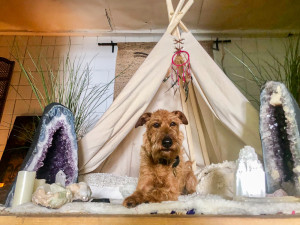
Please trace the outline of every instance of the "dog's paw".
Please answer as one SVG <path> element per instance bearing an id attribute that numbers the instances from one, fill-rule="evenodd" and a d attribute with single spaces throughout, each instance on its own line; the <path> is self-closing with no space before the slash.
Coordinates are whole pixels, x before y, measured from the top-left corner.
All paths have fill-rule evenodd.
<path id="1" fill-rule="evenodd" d="M 135 207 L 143 202 L 139 201 L 139 199 L 133 196 L 130 196 L 126 198 L 123 202 L 123 206 L 128 207 L 126 208 L 131 208 Z"/>

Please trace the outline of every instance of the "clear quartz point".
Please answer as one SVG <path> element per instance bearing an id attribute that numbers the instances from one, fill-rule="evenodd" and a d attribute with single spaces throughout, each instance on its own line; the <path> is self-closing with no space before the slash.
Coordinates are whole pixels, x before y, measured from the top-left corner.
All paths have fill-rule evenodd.
<path id="1" fill-rule="evenodd" d="M 55 181 L 56 184 L 59 184 L 63 187 L 65 187 L 66 183 L 66 175 L 62 170 L 58 170 L 60 171 L 56 174 Z"/>

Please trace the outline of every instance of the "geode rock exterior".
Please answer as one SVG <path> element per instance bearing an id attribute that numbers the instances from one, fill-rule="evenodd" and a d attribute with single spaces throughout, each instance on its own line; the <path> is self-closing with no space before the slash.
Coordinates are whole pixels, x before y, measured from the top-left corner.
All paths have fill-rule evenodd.
<path id="1" fill-rule="evenodd" d="M 24 160 L 20 170 L 31 171 L 37 171 L 36 179 L 45 179 L 48 184 L 54 183 L 56 175 L 61 169 L 66 175 L 66 185 L 77 182 L 78 172 L 78 149 L 76 135 L 74 125 L 74 118 L 72 113 L 69 109 L 58 103 L 52 103 L 46 107 L 37 129 L 31 146 Z M 15 187 L 15 183 L 14 183 L 6 200 L 6 206 L 10 206 L 12 201 Z"/>
<path id="2" fill-rule="evenodd" d="M 277 82 L 271 81 L 266 83 L 261 93 L 260 98 L 261 103 L 260 110 L 260 133 L 261 137 L 266 178 L 267 193 L 272 193 L 281 188 L 287 192 L 290 195 L 300 196 L 300 139 L 299 135 L 300 131 L 300 112 L 298 104 L 288 91 L 284 84 Z"/>

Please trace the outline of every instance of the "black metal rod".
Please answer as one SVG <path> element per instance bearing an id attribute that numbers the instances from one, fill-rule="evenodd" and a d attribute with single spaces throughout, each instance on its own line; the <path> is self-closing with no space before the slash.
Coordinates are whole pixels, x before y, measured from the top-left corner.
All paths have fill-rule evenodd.
<path id="1" fill-rule="evenodd" d="M 112 46 L 112 53 L 114 53 L 114 47 L 117 46 L 117 43 L 114 43 L 112 40 L 111 43 L 98 43 L 98 46 Z"/>
<path id="2" fill-rule="evenodd" d="M 216 41 L 212 42 L 216 44 L 216 48 L 213 48 L 213 50 L 219 51 L 219 43 L 231 43 L 231 40 L 219 40 L 217 37 Z"/>

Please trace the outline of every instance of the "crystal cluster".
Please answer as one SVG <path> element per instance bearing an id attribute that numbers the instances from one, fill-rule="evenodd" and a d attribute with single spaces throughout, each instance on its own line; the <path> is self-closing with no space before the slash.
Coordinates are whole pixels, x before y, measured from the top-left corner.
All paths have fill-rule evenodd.
<path id="1" fill-rule="evenodd" d="M 45 179 L 48 184 L 54 183 L 58 172 L 61 171 L 66 175 L 65 185 L 68 185 L 77 181 L 78 173 L 78 148 L 74 125 L 74 118 L 72 112 L 61 104 L 53 103 L 46 107 L 37 129 L 31 146 L 24 160 L 20 170 L 31 171 L 36 171 L 36 179 Z M 15 182 L 6 200 L 6 206 L 10 206 L 15 186 Z"/>
<path id="2" fill-rule="evenodd" d="M 236 166 L 235 162 L 231 161 L 224 161 L 223 163 L 213 164 L 206 166 L 197 173 L 198 184 L 196 188 L 198 194 L 203 195 L 209 195 L 209 194 L 221 196 L 227 199 L 232 199 L 234 196 L 234 185 Z"/>
<path id="3" fill-rule="evenodd" d="M 60 208 L 60 207 L 68 202 L 71 202 L 72 198 L 72 194 L 70 190 L 63 187 L 59 185 L 54 183 L 55 184 L 45 184 L 41 186 L 39 186 L 32 196 L 32 202 L 39 205 L 50 208 Z"/>
<path id="4" fill-rule="evenodd" d="M 78 180 L 87 183 L 91 189 L 92 193 L 92 197 L 97 199 L 101 198 L 122 199 L 123 199 L 131 195 L 135 190 L 138 182 L 138 178 L 136 177 L 118 176 L 112 174 L 104 173 L 89 173 L 91 174 L 87 174 L 81 175 L 79 176 Z"/>
<path id="5" fill-rule="evenodd" d="M 74 200 L 87 201 L 91 199 L 92 192 L 91 191 L 90 187 L 84 182 L 78 182 L 80 183 L 75 183 L 70 185 L 65 188 L 69 190 L 70 190 L 72 194 L 72 201 Z"/>
<path id="6" fill-rule="evenodd" d="M 288 91 L 284 84 L 271 81 L 266 83 L 261 93 L 260 99 L 261 103 L 260 110 L 260 132 L 262 144 L 264 163 L 266 175 L 267 193 L 272 193 L 279 189 L 282 189 L 290 195 L 300 196 L 300 139 L 299 134 L 300 130 L 300 112 L 299 107 L 294 99 Z"/>
<path id="7" fill-rule="evenodd" d="M 252 147 L 246 146 L 240 150 L 239 157 L 237 161 L 236 174 L 236 197 L 265 197 L 266 192 L 265 189 L 265 175 L 262 164 L 258 159 L 257 155 Z"/>
<path id="8" fill-rule="evenodd" d="M 74 200 L 87 201 L 91 199 L 91 190 L 89 186 L 85 183 L 83 182 L 79 182 L 81 183 L 75 183 L 70 185 L 66 187 L 64 187 L 57 183 L 54 183 L 50 185 L 48 184 L 44 184 L 38 187 L 32 196 L 32 202 L 38 205 L 39 205 L 50 208 L 55 208 L 53 209 L 59 208 L 65 204 L 74 201 Z"/>

